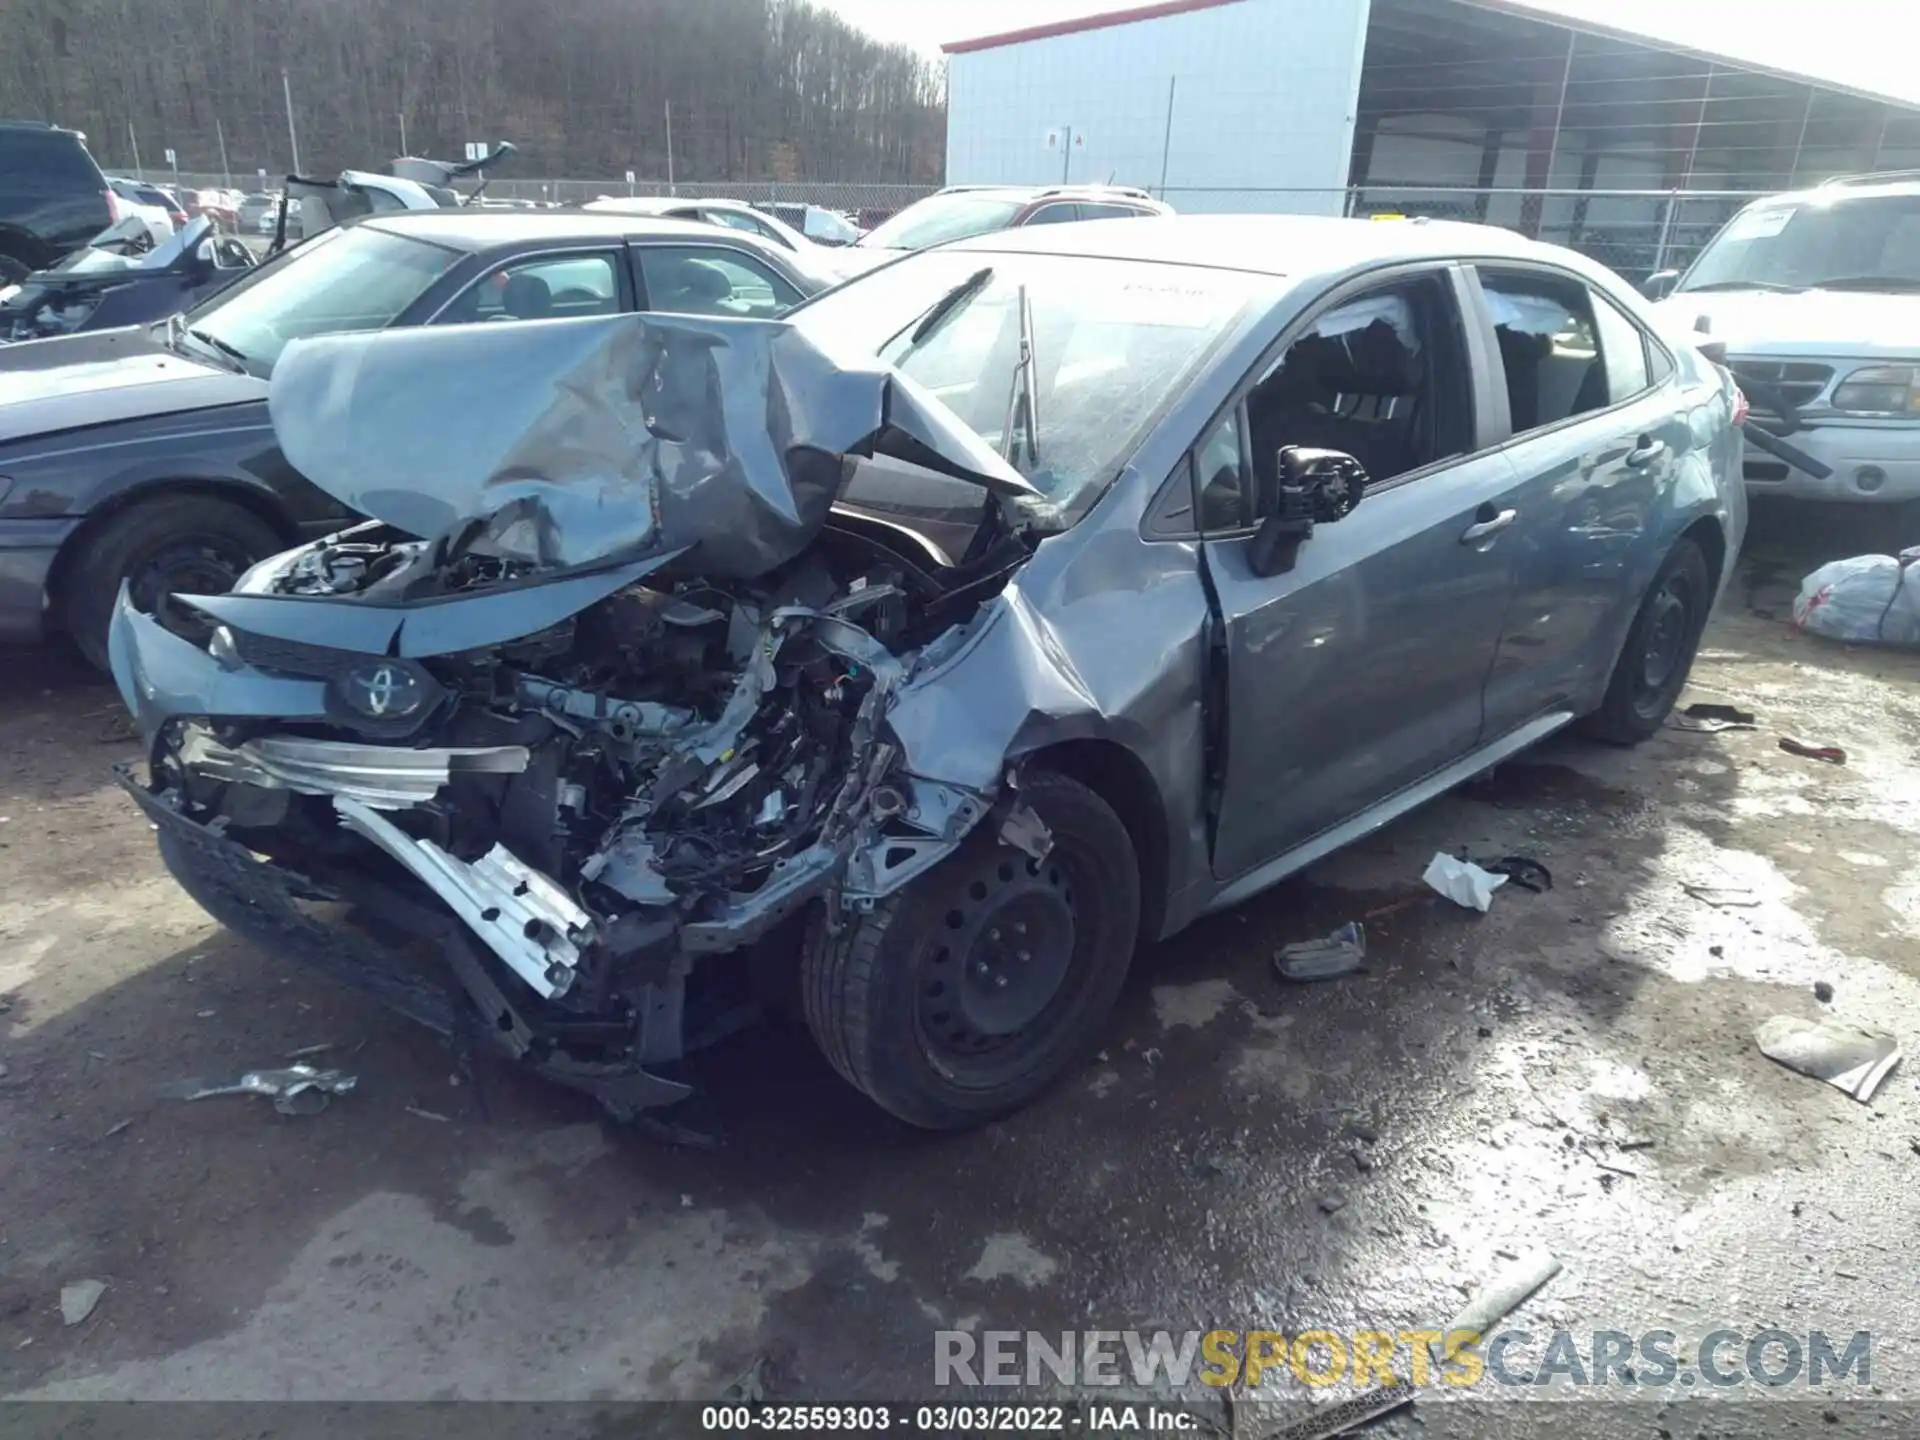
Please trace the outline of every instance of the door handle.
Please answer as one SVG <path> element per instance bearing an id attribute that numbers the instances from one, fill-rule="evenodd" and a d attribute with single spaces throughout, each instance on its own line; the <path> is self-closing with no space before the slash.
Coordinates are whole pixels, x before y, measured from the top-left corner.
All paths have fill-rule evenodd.
<path id="1" fill-rule="evenodd" d="M 1648 436 L 1641 436 L 1636 447 L 1628 452 L 1623 461 L 1630 468 L 1645 468 L 1663 457 L 1667 452 L 1666 443 Z"/>
<path id="2" fill-rule="evenodd" d="M 1489 519 L 1479 521 L 1467 528 L 1461 536 L 1461 543 L 1471 545 L 1496 535 L 1513 524 L 1517 518 L 1518 513 L 1516 509 L 1506 509 Z"/>

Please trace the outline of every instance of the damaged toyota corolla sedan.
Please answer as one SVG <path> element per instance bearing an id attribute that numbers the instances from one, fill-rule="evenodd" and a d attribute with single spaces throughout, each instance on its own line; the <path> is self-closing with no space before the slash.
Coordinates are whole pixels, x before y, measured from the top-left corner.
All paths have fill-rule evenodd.
<path id="1" fill-rule="evenodd" d="M 1735 389 L 1723 370 L 1660 337 L 1644 306 L 1609 273 L 1569 253 L 1475 226 L 1188 218 L 1011 232 L 902 260 L 774 322 L 642 315 L 319 338 L 290 345 L 273 379 L 272 420 L 290 461 L 367 521 L 257 565 L 230 595 L 177 597 L 212 638 L 193 642 L 123 598 L 110 640 L 115 675 L 150 750 L 146 775 L 124 774 L 178 880 L 216 919 L 379 997 L 464 1048 L 489 1044 L 626 1117 L 688 1096 L 687 1055 L 793 999 L 834 1067 L 881 1106 L 916 1125 L 958 1128 L 1019 1107 L 1093 1049 L 1139 944 L 1173 935 L 1575 720 L 1619 743 L 1652 734 L 1673 704 L 1744 529 Z"/>

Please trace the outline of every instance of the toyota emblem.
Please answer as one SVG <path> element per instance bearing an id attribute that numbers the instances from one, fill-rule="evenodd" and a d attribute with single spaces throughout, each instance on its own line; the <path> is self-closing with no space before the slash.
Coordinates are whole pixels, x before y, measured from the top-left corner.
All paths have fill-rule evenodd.
<path id="1" fill-rule="evenodd" d="M 401 719 L 410 716 L 420 708 L 426 696 L 426 688 L 412 668 L 390 662 L 357 667 L 346 676 L 343 688 L 348 703 L 361 714 L 376 720 Z"/>

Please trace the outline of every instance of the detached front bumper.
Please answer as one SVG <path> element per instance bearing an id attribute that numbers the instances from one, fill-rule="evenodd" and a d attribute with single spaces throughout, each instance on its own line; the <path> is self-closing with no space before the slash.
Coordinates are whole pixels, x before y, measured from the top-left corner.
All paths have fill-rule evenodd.
<path id="1" fill-rule="evenodd" d="M 1784 437 L 1789 444 L 1831 467 L 1833 474 L 1819 479 L 1749 444 L 1743 472 L 1749 495 L 1862 504 L 1894 504 L 1920 499 L 1920 424 L 1845 424 L 1816 421 Z"/>

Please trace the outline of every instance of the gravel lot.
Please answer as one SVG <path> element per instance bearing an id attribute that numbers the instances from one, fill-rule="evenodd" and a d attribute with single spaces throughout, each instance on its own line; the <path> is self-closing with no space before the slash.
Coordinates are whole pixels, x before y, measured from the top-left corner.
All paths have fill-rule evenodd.
<path id="1" fill-rule="evenodd" d="M 56 655 L 0 658 L 0 1156 L 0 1394 L 14 1397 L 712 1399 L 756 1362 L 774 1399 L 926 1398 L 936 1329 L 1403 1328 L 1445 1317 L 1513 1251 L 1546 1245 L 1567 1268 L 1514 1317 L 1529 1329 L 1874 1331 L 1873 1383 L 1887 1398 L 1920 1399 L 1912 1238 L 1920 1231 L 1920 1071 L 1896 1071 L 1870 1106 L 1772 1064 L 1753 1045 L 1764 1016 L 1835 1013 L 1920 1038 L 1920 655 L 1844 650 L 1787 630 L 1791 592 L 1809 562 L 1857 543 L 1788 522 L 1760 535 L 1708 638 L 1688 700 L 1732 701 L 1760 712 L 1757 732 L 1664 733 L 1632 753 L 1562 739 L 1141 959 L 1102 1059 L 1024 1114 L 970 1136 L 924 1136 L 889 1121 L 839 1084 L 796 1023 L 769 1023 L 699 1064 L 731 1138 L 717 1153 L 674 1150 L 601 1122 L 590 1104 L 495 1066 L 464 1084 L 428 1036 L 219 932 L 160 872 L 147 829 L 104 771 L 133 750 L 112 689 Z M 1683 1390 L 1577 1411 L 1433 1393 L 1379 1433 L 1591 1435 L 1849 1433 L 1858 1386 L 1688 1413 Z M 227 1076 L 319 1044 L 360 1083 L 321 1115 L 287 1119 L 250 1097 L 183 1103 L 156 1094 L 184 1077 Z M 1422 897 L 1419 874 L 1435 849 L 1538 856 L 1558 882 L 1543 896 L 1507 888 L 1485 918 Z M 1365 974 L 1288 988 L 1271 971 L 1275 947 L 1377 911 Z M 109 1287 L 84 1324 L 62 1325 L 60 1287 L 87 1276 Z M 1845 746 L 1844 768 L 1782 753 L 1780 734 Z M 1757 903 L 1721 908 L 1684 886 L 1747 886 Z"/>

